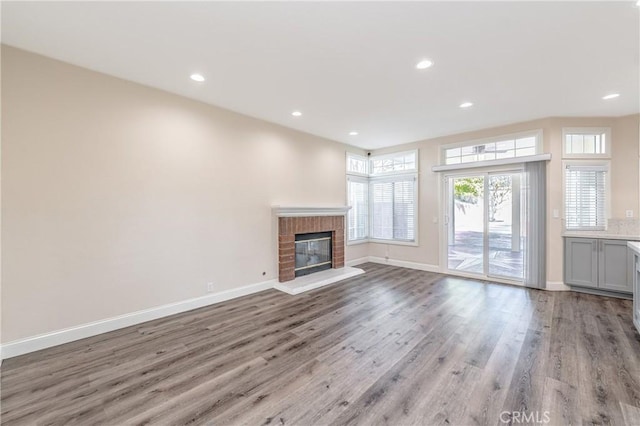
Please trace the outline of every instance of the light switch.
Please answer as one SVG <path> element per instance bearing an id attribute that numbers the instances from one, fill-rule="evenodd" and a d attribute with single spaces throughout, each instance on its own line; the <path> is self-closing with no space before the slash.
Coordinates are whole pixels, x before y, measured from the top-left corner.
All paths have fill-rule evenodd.
<path id="1" fill-rule="evenodd" d="M 559 218 L 559 210 L 557 209 L 553 209 L 553 218 Z"/>

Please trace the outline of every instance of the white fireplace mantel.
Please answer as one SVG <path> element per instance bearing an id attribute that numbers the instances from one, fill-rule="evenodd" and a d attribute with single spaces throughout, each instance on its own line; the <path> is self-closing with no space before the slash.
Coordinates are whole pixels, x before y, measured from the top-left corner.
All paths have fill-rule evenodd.
<path id="1" fill-rule="evenodd" d="M 346 215 L 351 206 L 321 207 L 295 207 L 273 206 L 272 209 L 277 217 L 300 217 L 323 216 L 342 216 Z"/>

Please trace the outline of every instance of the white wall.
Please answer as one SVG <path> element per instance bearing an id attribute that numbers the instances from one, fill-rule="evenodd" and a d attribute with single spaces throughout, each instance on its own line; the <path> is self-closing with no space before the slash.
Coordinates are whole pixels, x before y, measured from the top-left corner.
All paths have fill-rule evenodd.
<path id="1" fill-rule="evenodd" d="M 3 45 L 2 50 L 2 196 L 2 331 L 3 343 L 169 303 L 205 295 L 207 282 L 214 282 L 216 292 L 277 278 L 276 225 L 270 206 L 325 206 L 346 204 L 345 151 L 357 149 L 77 67 Z M 346 260 L 366 256 L 367 246 L 347 247 Z"/>

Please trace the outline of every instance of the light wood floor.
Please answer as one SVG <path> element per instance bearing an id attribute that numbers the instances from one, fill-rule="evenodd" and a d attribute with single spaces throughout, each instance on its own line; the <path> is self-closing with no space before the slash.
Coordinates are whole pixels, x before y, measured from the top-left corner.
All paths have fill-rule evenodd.
<path id="1" fill-rule="evenodd" d="M 366 274 L 295 297 L 273 290 L 8 360 L 2 365 L 2 424 L 138 424 L 361 425 L 502 424 L 500 419 L 515 424 L 543 424 L 548 417 L 552 424 L 640 424 L 640 338 L 633 328 L 630 301 L 572 293 L 553 293 L 449 277 L 438 274 L 365 263 Z"/>

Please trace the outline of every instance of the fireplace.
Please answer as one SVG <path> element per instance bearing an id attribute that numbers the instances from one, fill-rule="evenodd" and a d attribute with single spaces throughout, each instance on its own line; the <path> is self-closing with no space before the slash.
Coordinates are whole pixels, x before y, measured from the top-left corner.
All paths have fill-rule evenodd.
<path id="1" fill-rule="evenodd" d="M 321 232 L 319 233 L 307 233 L 295 235 L 295 277 L 302 276 L 332 268 L 332 252 L 331 248 L 332 232 Z"/>
<path id="2" fill-rule="evenodd" d="M 325 208 L 292 208 L 273 207 L 278 220 L 278 275 L 280 283 L 294 280 L 297 277 L 332 268 L 336 269 L 344 267 L 345 243 L 344 227 L 345 217 L 348 207 Z"/>

